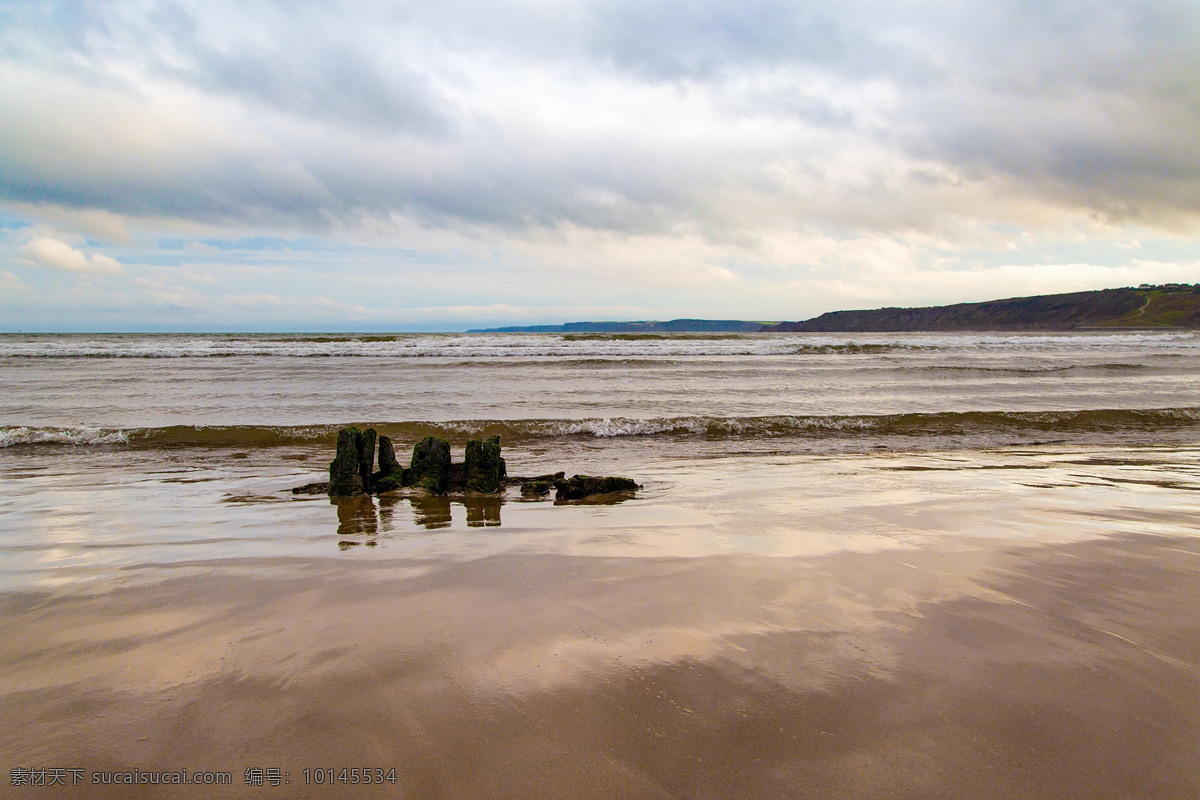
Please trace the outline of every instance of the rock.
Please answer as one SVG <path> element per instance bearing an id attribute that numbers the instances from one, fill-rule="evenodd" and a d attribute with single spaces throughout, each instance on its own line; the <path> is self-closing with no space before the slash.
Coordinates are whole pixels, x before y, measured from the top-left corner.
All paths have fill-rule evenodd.
<path id="1" fill-rule="evenodd" d="M 620 477 L 600 477 L 580 475 L 576 475 L 566 480 L 561 479 L 555 482 L 556 493 L 555 500 L 574 500 L 602 494 L 627 493 L 635 491 L 642 487 L 631 479 Z"/>
<path id="2" fill-rule="evenodd" d="M 451 459 L 449 442 L 435 437 L 427 437 L 414 447 L 410 468 L 406 476 L 406 485 L 422 488 L 434 494 L 444 494 L 448 488 Z"/>
<path id="3" fill-rule="evenodd" d="M 532 477 L 506 477 L 505 481 L 509 485 L 520 484 L 522 497 L 541 497 L 547 495 L 554 486 L 565 477 L 565 472 L 560 472 Z"/>
<path id="4" fill-rule="evenodd" d="M 562 501 L 578 500 L 600 495 L 628 495 L 643 487 L 631 479 L 612 476 L 604 477 L 577 475 L 567 480 L 563 472 L 532 477 L 508 476 L 506 461 L 502 458 L 499 435 L 467 442 L 463 463 L 452 463 L 450 443 L 437 437 L 426 437 L 413 448 L 411 466 L 407 469 L 398 463 L 392 442 L 387 436 L 377 436 L 375 429 L 359 430 L 353 426 L 339 430 L 336 455 L 330 466 L 328 483 L 314 483 L 292 489 L 294 494 L 328 493 L 332 497 L 349 497 L 388 492 L 405 487 L 419 488 L 432 495 L 499 495 L 509 486 L 519 485 L 522 497 L 539 498 L 547 496 L 552 488 L 557 490 L 555 499 Z M 379 446 L 379 472 L 371 473 L 377 441 Z M 490 511 L 479 520 L 491 520 Z"/>
<path id="5" fill-rule="evenodd" d="M 373 428 L 369 428 L 360 433 L 357 444 L 359 471 L 364 490 L 370 491 L 375 459 L 375 451 L 377 435 Z"/>
<path id="6" fill-rule="evenodd" d="M 335 497 L 342 496 L 352 496 L 362 494 L 370 485 L 370 467 L 369 462 L 365 476 L 361 468 L 362 460 L 362 446 L 369 437 L 373 456 L 375 433 L 372 429 L 368 438 L 355 427 L 346 427 L 339 431 L 335 459 L 330 463 L 328 494 Z"/>
<path id="7" fill-rule="evenodd" d="M 500 491 L 505 471 L 504 461 L 500 456 L 499 436 L 492 436 L 485 440 L 471 440 L 466 443 L 463 471 L 463 483 L 465 491 L 492 494 Z"/>
<path id="8" fill-rule="evenodd" d="M 405 486 L 405 475 L 406 471 L 402 469 L 401 471 L 391 473 L 386 475 L 381 472 L 376 474 L 373 478 L 373 491 L 378 494 L 395 490 Z"/>
<path id="9" fill-rule="evenodd" d="M 553 484 L 565 477 L 565 472 L 559 471 L 559 472 L 531 477 L 527 476 L 509 476 L 505 475 L 505 481 L 509 484 L 520 484 L 530 482 L 544 481 Z"/>
<path id="10" fill-rule="evenodd" d="M 385 436 L 379 436 L 379 463 L 380 471 L 372 476 L 372 488 L 374 492 L 380 493 L 394 490 L 406 485 L 406 469 L 399 464 L 395 456 L 393 445 L 389 437 Z"/>
<path id="11" fill-rule="evenodd" d="M 380 472 L 384 475 L 390 475 L 402 469 L 401 465 L 397 461 L 392 443 L 389 437 L 385 436 L 380 436 L 378 441 L 379 445 L 379 457 L 378 457 Z"/>
<path id="12" fill-rule="evenodd" d="M 540 497 L 548 495 L 553 485 L 550 481 L 542 480 L 532 480 L 521 483 L 521 495 L 524 497 Z"/>

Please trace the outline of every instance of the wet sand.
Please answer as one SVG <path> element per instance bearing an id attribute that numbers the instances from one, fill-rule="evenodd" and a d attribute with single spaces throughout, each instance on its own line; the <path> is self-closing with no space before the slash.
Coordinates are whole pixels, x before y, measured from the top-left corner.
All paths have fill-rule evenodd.
<path id="1" fill-rule="evenodd" d="M 619 506 L 558 506 L 512 502 L 486 507 L 401 501 L 338 509 L 323 501 L 282 502 L 269 488 L 294 473 L 267 474 L 252 458 L 232 472 L 225 459 L 189 466 L 187 482 L 151 486 L 124 535 L 142 538 L 86 566 L 59 540 L 59 570 L 26 566 L 0 598 L 0 707 L 3 765 L 111 770 L 220 770 L 232 772 L 233 786 L 24 788 L 18 796 L 141 797 L 442 797 L 1183 798 L 1200 796 L 1200 499 L 1196 451 L 1152 449 L 1083 454 L 1036 448 L 1017 452 L 882 455 L 847 458 L 726 458 L 704 463 L 645 463 L 645 496 Z M 129 487 L 136 465 L 121 479 L 84 480 L 71 506 L 75 526 L 91 530 Z M 50 538 L 65 509 L 34 470 L 28 474 L 21 521 Z M 396 783 L 377 787 L 304 784 L 304 769 L 395 768 Z M 243 774 L 250 767 L 282 769 L 288 786 L 249 788 Z M 250 541 L 223 551 L 212 531 Z"/>

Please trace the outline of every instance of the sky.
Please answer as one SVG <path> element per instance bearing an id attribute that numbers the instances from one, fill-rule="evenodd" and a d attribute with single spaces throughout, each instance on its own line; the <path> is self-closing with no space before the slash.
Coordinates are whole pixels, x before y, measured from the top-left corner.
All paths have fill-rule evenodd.
<path id="1" fill-rule="evenodd" d="M 1200 282 L 1200 6 L 1193 0 L 961 0 L 794 2 L 779 0 L 445 0 L 422 2 L 88 0 L 0 2 L 0 331 L 311 330 L 429 331 L 582 320 L 704 318 L 794 321 L 838 309 L 928 305 L 1164 282 Z"/>

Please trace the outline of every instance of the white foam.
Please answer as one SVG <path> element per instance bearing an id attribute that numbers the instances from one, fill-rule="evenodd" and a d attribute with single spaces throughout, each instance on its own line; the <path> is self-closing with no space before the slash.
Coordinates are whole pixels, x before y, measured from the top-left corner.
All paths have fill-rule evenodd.
<path id="1" fill-rule="evenodd" d="M 19 335 L 0 337 L 0 357 L 49 358 L 373 357 L 378 358 L 613 358 L 719 356 L 732 357 L 804 355 L 808 356 L 857 354 L 855 348 L 868 348 L 863 357 L 886 355 L 889 351 L 925 350 L 1036 352 L 1120 347 L 1135 350 L 1168 346 L 1186 351 L 1200 350 L 1200 339 L 1191 331 L 1161 331 L 1117 332 L 1100 331 L 1060 333 L 867 333 L 696 335 L 655 338 L 621 338 L 621 334 L 572 339 L 560 334 L 396 334 L 385 341 L 366 335 L 308 336 L 191 334 L 181 335 Z"/>
<path id="2" fill-rule="evenodd" d="M 42 444 L 89 445 L 127 444 L 130 437 L 123 431 L 88 427 L 60 428 L 0 427 L 0 448 L 21 445 Z"/>

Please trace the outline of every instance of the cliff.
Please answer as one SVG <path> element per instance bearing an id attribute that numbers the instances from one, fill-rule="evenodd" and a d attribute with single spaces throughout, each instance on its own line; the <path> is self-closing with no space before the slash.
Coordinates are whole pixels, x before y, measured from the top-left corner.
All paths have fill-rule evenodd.
<path id="1" fill-rule="evenodd" d="M 1200 284 L 1168 284 L 1027 297 L 933 307 L 899 308 L 829 312 L 808 320 L 761 327 L 763 331 L 833 332 L 873 331 L 1066 330 L 1084 328 L 1135 327 L 1173 327 L 1200 328 Z"/>

